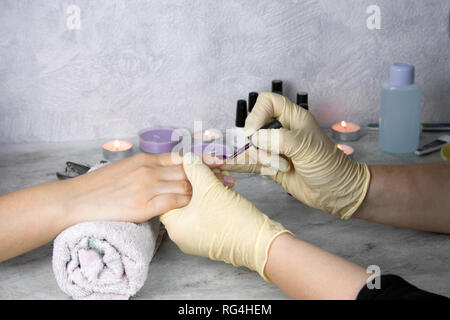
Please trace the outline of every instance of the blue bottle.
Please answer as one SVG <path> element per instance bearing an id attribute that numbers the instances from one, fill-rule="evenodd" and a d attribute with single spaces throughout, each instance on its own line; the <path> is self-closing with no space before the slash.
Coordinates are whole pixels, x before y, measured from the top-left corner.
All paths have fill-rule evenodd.
<path id="1" fill-rule="evenodd" d="M 415 77 L 415 69 L 412 64 L 401 62 L 393 64 L 390 69 L 390 80 L 382 86 L 380 113 L 379 144 L 382 151 L 390 153 L 412 153 L 418 148 L 421 129 L 421 101 L 422 99 L 420 87 L 414 83 Z"/>

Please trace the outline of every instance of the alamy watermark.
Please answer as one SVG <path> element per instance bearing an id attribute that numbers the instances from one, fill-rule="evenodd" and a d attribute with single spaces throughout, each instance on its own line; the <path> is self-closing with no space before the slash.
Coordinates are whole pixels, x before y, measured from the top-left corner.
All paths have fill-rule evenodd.
<path id="1" fill-rule="evenodd" d="M 81 28 L 81 10 L 79 6 L 72 4 L 66 8 L 66 12 L 68 16 L 66 20 L 66 25 L 69 30 L 80 30 Z"/>
<path id="2" fill-rule="evenodd" d="M 381 279 L 380 281 L 381 274 L 381 270 L 379 266 L 375 265 L 371 265 L 367 267 L 366 272 L 370 275 L 366 282 L 367 288 L 370 290 L 377 289 L 381 289 Z"/>
<path id="3" fill-rule="evenodd" d="M 377 5 L 371 5 L 367 7 L 366 12 L 366 13 L 371 15 L 366 19 L 366 25 L 369 30 L 377 30 L 381 29 L 381 8 Z"/>

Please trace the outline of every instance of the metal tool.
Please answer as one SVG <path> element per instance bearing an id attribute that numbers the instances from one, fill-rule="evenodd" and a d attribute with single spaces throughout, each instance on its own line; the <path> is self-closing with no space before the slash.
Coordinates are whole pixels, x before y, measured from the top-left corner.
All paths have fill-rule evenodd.
<path id="1" fill-rule="evenodd" d="M 222 156 L 222 160 L 231 160 L 233 159 L 247 150 L 252 145 L 251 140 L 251 135 L 249 138 L 250 142 L 249 142 L 245 145 L 239 149 L 232 155 L 228 157 L 225 155 Z M 261 129 L 278 129 L 282 128 L 282 124 L 277 120 L 273 120 L 273 121 L 266 125 L 260 128 Z"/>
<path id="2" fill-rule="evenodd" d="M 415 151 L 415 154 L 421 156 L 433 153 L 433 152 L 441 150 L 442 147 L 448 143 L 450 143 L 450 133 L 446 135 L 442 136 L 436 140 L 423 146 Z"/>
<path id="3" fill-rule="evenodd" d="M 74 178 L 87 172 L 90 168 L 89 166 L 84 165 L 69 161 L 66 162 L 66 168 L 65 166 L 64 172 L 57 172 L 56 175 L 58 179 L 63 180 Z"/>
<path id="4" fill-rule="evenodd" d="M 59 180 L 65 180 L 77 177 L 78 176 L 87 173 L 91 168 L 89 166 L 69 161 L 66 162 L 66 168 L 65 166 L 64 172 L 56 172 L 56 175 Z M 109 162 L 104 160 L 103 160 L 99 162 L 102 164 Z"/>

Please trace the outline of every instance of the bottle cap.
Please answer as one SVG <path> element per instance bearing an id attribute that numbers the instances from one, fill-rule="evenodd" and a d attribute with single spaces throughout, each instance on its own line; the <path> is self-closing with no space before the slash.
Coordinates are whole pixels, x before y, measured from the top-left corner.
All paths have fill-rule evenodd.
<path id="1" fill-rule="evenodd" d="M 273 80 L 272 83 L 272 91 L 273 93 L 277 93 L 282 94 L 283 92 L 283 82 L 280 80 Z"/>
<path id="2" fill-rule="evenodd" d="M 390 68 L 390 83 L 391 85 L 402 86 L 408 86 L 414 84 L 415 78 L 415 68 L 412 64 L 404 62 L 399 62 L 392 64 Z"/>
<path id="3" fill-rule="evenodd" d="M 251 112 L 253 108 L 256 103 L 258 97 L 258 93 L 256 92 L 251 92 L 249 93 L 248 104 L 248 111 Z"/>
<path id="4" fill-rule="evenodd" d="M 304 107 L 307 111 L 308 109 L 308 93 L 304 92 L 300 92 L 298 93 L 297 94 L 297 101 L 296 99 L 297 105 Z"/>
<path id="5" fill-rule="evenodd" d="M 247 104 L 246 100 L 238 100 L 237 103 L 236 117 L 236 121 L 235 123 L 236 127 L 241 127 L 241 128 L 245 127 L 245 122 L 247 115 Z"/>
<path id="6" fill-rule="evenodd" d="M 275 119 L 276 120 L 274 120 L 260 128 L 261 129 L 279 129 L 283 128 L 281 122 Z"/>

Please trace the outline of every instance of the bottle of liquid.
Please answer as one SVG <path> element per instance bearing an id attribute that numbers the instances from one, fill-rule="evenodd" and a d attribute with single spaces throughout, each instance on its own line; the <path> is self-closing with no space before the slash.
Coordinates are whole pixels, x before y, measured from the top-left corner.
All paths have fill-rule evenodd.
<path id="1" fill-rule="evenodd" d="M 380 124 L 379 135 L 379 144 L 382 151 L 392 153 L 413 153 L 418 147 L 421 128 L 421 103 L 422 97 L 420 87 L 414 83 L 415 79 L 415 67 L 411 64 L 402 62 L 392 64 L 390 71 L 390 81 L 382 85 L 381 101 L 379 119 Z"/>
<path id="2" fill-rule="evenodd" d="M 297 96 L 296 103 L 297 105 L 302 107 L 306 110 L 309 110 L 308 101 L 308 93 L 304 92 L 299 92 L 298 94 L 297 92 Z"/>
<path id="3" fill-rule="evenodd" d="M 245 121 L 248 115 L 247 110 L 247 100 L 238 100 L 237 103 L 236 110 L 235 127 L 226 130 L 226 145 L 236 150 L 237 149 L 245 145 L 246 141 L 246 138 L 244 134 Z"/>

